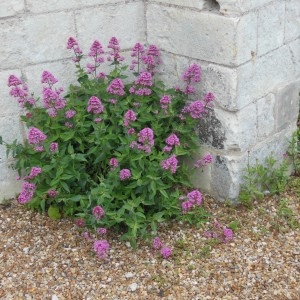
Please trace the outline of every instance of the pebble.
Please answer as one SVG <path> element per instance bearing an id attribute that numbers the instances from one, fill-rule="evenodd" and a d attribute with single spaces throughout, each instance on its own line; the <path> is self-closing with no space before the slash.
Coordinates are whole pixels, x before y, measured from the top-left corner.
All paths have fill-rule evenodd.
<path id="1" fill-rule="evenodd" d="M 134 274 L 130 272 L 126 272 L 128 273 L 125 273 L 125 277 L 128 279 L 134 277 Z"/>
<path id="2" fill-rule="evenodd" d="M 129 291 L 134 292 L 137 290 L 138 286 L 138 284 L 137 283 L 133 283 L 129 285 L 128 288 Z"/>

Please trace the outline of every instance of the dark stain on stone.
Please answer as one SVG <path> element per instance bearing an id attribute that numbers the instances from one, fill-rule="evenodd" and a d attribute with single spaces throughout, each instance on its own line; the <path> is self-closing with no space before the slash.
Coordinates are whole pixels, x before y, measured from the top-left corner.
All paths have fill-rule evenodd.
<path id="1" fill-rule="evenodd" d="M 224 141 L 226 140 L 225 133 L 223 127 L 221 123 L 216 117 L 214 113 L 215 112 L 209 112 L 211 113 L 207 116 L 201 119 L 197 127 L 198 136 L 199 136 L 201 142 L 205 144 L 209 145 L 215 148 L 216 149 L 224 149 Z"/>

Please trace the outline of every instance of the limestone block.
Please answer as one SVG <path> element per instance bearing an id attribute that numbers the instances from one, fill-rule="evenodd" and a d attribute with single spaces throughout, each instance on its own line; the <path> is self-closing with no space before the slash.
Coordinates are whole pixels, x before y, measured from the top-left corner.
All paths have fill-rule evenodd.
<path id="1" fill-rule="evenodd" d="M 294 74 L 293 60 L 290 52 L 288 46 L 283 46 L 261 57 L 253 59 L 253 60 L 237 68 L 237 74 L 238 81 L 237 94 L 237 106 L 242 107 L 253 101 L 263 97 L 274 89 L 278 85 L 293 80 Z"/>
<path id="2" fill-rule="evenodd" d="M 18 68 L 26 63 L 26 58 L 24 55 L 23 50 L 26 46 L 25 39 L 25 35 L 23 25 L 25 20 L 21 18 L 17 19 L 13 18 L 13 19 L 0 20 L 1 45 L 0 50 L 0 64 L 1 68 L 10 68 L 8 69 Z"/>
<path id="3" fill-rule="evenodd" d="M 107 6 L 90 9 L 82 9 L 76 13 L 76 20 L 78 31 L 78 41 L 82 46 L 85 53 L 95 39 L 99 40 L 105 50 L 111 37 L 116 36 L 119 40 L 121 49 L 130 49 L 138 42 L 145 43 L 145 22 L 144 15 L 140 13 L 143 9 L 143 2 L 136 2 L 114 6 Z"/>
<path id="4" fill-rule="evenodd" d="M 24 0 L 14 0 L 6 1 L 8 0 L 4 0 L 0 1 L 0 18 L 4 17 L 13 16 L 19 13 L 23 12 L 25 7 Z"/>
<path id="5" fill-rule="evenodd" d="M 147 23 L 148 41 L 157 45 L 163 49 L 172 53 L 178 54 L 194 58 L 227 65 L 233 65 L 241 63 L 251 59 L 251 52 L 256 50 L 256 32 L 251 26 L 245 27 L 245 23 L 242 19 L 255 22 L 255 17 L 253 14 L 241 17 L 241 19 L 237 18 L 227 18 L 220 15 L 203 12 L 193 11 L 172 7 L 165 7 L 154 4 L 149 4 L 147 11 Z"/>
<path id="6" fill-rule="evenodd" d="M 285 6 L 285 2 L 283 1 L 281 2 L 275 2 L 269 5 L 262 7 L 258 12 L 258 23 L 257 27 L 258 33 L 258 40 L 257 44 L 258 48 L 258 54 L 259 56 L 264 54 L 283 45 L 284 37 L 284 26 Z"/>
<path id="7" fill-rule="evenodd" d="M 66 44 L 69 36 L 75 35 L 75 26 L 72 13 L 57 13 L 42 15 L 29 16 L 25 18 L 6 20 L 0 20 L 1 44 L 0 53 L 0 64 L 2 68 L 19 68 L 24 65 L 30 63 L 36 63 L 44 61 L 48 61 L 65 58 L 70 55 L 66 50 Z"/>
<path id="8" fill-rule="evenodd" d="M 260 7 L 265 5 L 273 1 L 274 0 L 217 0 L 220 6 L 220 12 L 226 15 L 239 15 L 241 14 Z"/>
<path id="9" fill-rule="evenodd" d="M 284 86 L 279 87 L 275 92 L 277 111 L 276 119 L 277 121 L 277 131 L 281 130 L 291 125 L 296 124 L 299 112 L 299 100 L 300 84 L 300 80 L 288 84 Z"/>
<path id="10" fill-rule="evenodd" d="M 274 94 L 271 93 L 266 96 L 258 100 L 256 104 L 257 106 L 257 117 L 258 135 L 260 139 L 268 137 L 268 136 L 274 132 L 275 128 L 276 111 L 275 108 L 275 99 Z"/>
<path id="11" fill-rule="evenodd" d="M 17 172 L 9 168 L 10 161 L 5 163 L 0 163 L 0 203 L 5 200 L 7 200 L 17 196 L 17 195 L 21 190 L 21 181 L 16 181 Z"/>
<path id="12" fill-rule="evenodd" d="M 76 69 L 74 64 L 70 58 L 70 60 L 62 61 L 51 63 L 47 63 L 29 66 L 24 68 L 24 73 L 30 92 L 34 92 L 35 98 L 42 97 L 42 91 L 41 76 L 44 71 L 48 71 L 52 73 L 58 81 L 54 86 L 54 87 L 58 88 L 63 87 L 65 95 L 68 91 L 68 88 L 71 83 L 73 84 L 76 83 L 76 77 L 75 73 Z"/>
<path id="13" fill-rule="evenodd" d="M 197 129 L 200 140 L 205 144 L 216 149 L 237 152 L 243 151 L 256 144 L 257 136 L 256 104 L 252 103 L 240 111 L 234 112 L 226 111 L 217 107 L 214 108 L 214 112 L 207 118 L 201 120 Z"/>
<path id="14" fill-rule="evenodd" d="M 201 83 L 203 92 L 210 92 L 214 93 L 215 97 L 215 101 L 218 105 L 218 106 L 230 111 L 235 111 L 239 109 L 237 105 L 236 99 L 237 81 L 237 70 L 234 68 L 228 68 L 213 64 L 209 64 L 208 66 L 202 68 L 202 81 Z"/>
<path id="15" fill-rule="evenodd" d="M 0 116 L 4 116 L 9 114 L 13 114 L 19 111 L 19 109 L 18 102 L 13 97 L 9 95 L 10 89 L 7 85 L 9 75 L 14 75 L 18 77 L 22 76 L 20 70 L 12 70 L 10 71 L 1 71 L 0 74 L 0 86 L 2 87 L 0 90 L 0 105 L 1 109 L 0 112 Z M 0 130 L 1 132 L 1 127 Z"/>
<path id="16" fill-rule="evenodd" d="M 124 0 L 113 0 L 115 1 L 107 0 L 67 0 L 69 1 L 61 0 L 54 0 L 50 1 L 46 0 L 27 0 L 27 4 L 29 11 L 36 13 L 54 11 L 64 10 L 71 9 L 78 9 L 87 6 L 109 4 L 113 3 L 114 4 L 118 2 L 124 2 Z"/>
<path id="17" fill-rule="evenodd" d="M 295 39 L 300 37 L 300 1 L 298 0 L 286 0 L 286 4 L 285 23 L 285 40 L 287 41 Z"/>
<path id="18" fill-rule="evenodd" d="M 8 143 L 12 143 L 16 138 L 20 143 L 23 142 L 23 124 L 21 124 L 19 119 L 20 115 L 17 111 L 15 114 L 11 115 L 1 116 L 0 119 L 0 136 L 2 136 L 3 140 Z M 6 149 L 5 145 L 0 145 L 0 163 L 4 163 L 7 159 L 6 153 Z"/>
<path id="19" fill-rule="evenodd" d="M 300 75 L 300 38 L 299 38 L 295 40 L 294 41 L 289 43 L 288 45 L 291 53 L 294 66 L 294 72 L 296 77 L 299 77 Z"/>

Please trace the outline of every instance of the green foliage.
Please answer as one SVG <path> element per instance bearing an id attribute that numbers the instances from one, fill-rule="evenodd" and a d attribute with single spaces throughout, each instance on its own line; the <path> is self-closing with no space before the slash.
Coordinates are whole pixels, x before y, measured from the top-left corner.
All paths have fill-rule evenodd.
<path id="1" fill-rule="evenodd" d="M 300 176 L 300 129 L 299 127 L 297 131 L 293 133 L 292 138 L 289 144 L 289 147 L 287 153 L 290 158 L 291 158 L 294 172 L 294 175 L 299 176 Z"/>
<path id="2" fill-rule="evenodd" d="M 288 205 L 288 200 L 286 199 L 282 199 L 280 202 L 279 208 L 277 214 L 279 218 L 283 221 L 292 229 L 300 228 L 300 224 L 296 219 L 293 211 Z"/>
<path id="3" fill-rule="evenodd" d="M 171 218 L 183 218 L 179 199 L 181 186 L 191 187 L 188 177 L 190 172 L 181 159 L 186 156 L 190 157 L 197 149 L 197 138 L 193 131 L 199 119 L 186 114 L 184 120 L 180 115 L 186 104 L 188 95 L 179 90 L 167 89 L 162 81 L 154 80 L 150 95 L 144 96 L 135 95 L 129 91 L 133 83 L 125 84 L 124 94 L 114 95 L 108 91 L 108 87 L 114 78 L 124 79 L 128 77 L 122 73 L 128 68 L 115 61 L 109 75 L 99 78 L 95 77 L 91 78 L 81 66 L 77 64 L 78 85 L 70 85 L 65 107 L 56 111 L 56 116 L 50 116 L 48 111 L 40 105 L 25 105 L 27 113 L 21 118 L 28 128 L 37 128 L 48 137 L 42 143 L 43 151 L 36 151 L 28 141 L 22 144 L 17 141 L 6 145 L 8 154 L 12 155 L 16 160 L 15 168 L 21 177 L 26 179 L 33 166 L 41 168 L 42 172 L 30 180 L 36 187 L 33 197 L 26 205 L 32 209 L 47 212 L 51 218 L 56 219 L 62 216 L 74 216 L 85 219 L 85 225 L 96 230 L 100 227 L 113 228 L 123 233 L 122 239 L 129 240 L 135 248 L 137 236 L 145 236 L 149 228 L 156 232 L 158 223 Z M 131 145 L 138 142 L 137 133 L 146 128 L 151 128 L 154 133 L 154 146 L 147 152 Z M 102 119 L 96 122 L 96 115 L 87 111 L 88 101 L 93 96 L 98 97 L 105 108 L 97 117 Z M 190 223 L 198 223 L 208 215 L 202 208 L 198 208 L 193 212 L 188 212 L 183 219 Z M 162 168 L 162 161 L 170 157 L 175 154 L 180 164 L 174 173 Z M 170 152 L 163 151 L 167 138 L 174 133 L 180 140 L 180 144 L 174 146 Z M 130 123 L 130 128 L 136 133 L 128 134 L 129 127 L 124 125 L 124 116 L 128 110 L 133 110 L 138 118 Z M 168 94 L 172 100 L 167 110 L 161 107 L 160 98 Z M 103 207 L 106 215 L 102 218 L 96 218 L 92 211 L 95 206 Z M 131 171 L 131 177 L 125 180 L 120 179 L 120 172 L 123 168 Z M 75 115 L 70 118 L 66 117 L 66 111 L 76 111 Z M 118 165 L 113 167 L 109 164 L 112 158 L 117 159 Z M 58 143 L 58 151 L 50 150 L 53 143 Z M 112 104 L 112 98 L 118 103 Z"/>
<path id="4" fill-rule="evenodd" d="M 246 173 L 243 177 L 244 181 L 241 187 L 241 191 L 239 197 L 239 201 L 247 207 L 251 208 L 253 200 L 261 200 L 265 194 L 269 194 L 273 195 L 283 192 L 289 178 L 288 173 L 288 164 L 285 159 L 280 163 L 271 155 L 265 159 L 264 165 L 257 162 L 252 166 L 248 163 Z"/>

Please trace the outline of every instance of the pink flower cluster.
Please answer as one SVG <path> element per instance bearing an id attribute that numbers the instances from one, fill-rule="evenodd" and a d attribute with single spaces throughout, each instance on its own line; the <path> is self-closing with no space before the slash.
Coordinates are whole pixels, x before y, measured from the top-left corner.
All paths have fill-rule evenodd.
<path id="1" fill-rule="evenodd" d="M 210 154 L 205 155 L 202 159 L 196 161 L 196 163 L 194 165 L 195 168 L 204 167 L 209 164 L 212 163 L 213 159 L 213 156 Z"/>
<path id="2" fill-rule="evenodd" d="M 102 259 L 103 259 L 107 256 L 110 246 L 107 240 L 98 240 L 94 242 L 94 250 L 99 258 Z"/>
<path id="3" fill-rule="evenodd" d="M 107 229 L 102 227 L 97 229 L 97 233 L 101 235 L 105 235 L 107 233 Z"/>
<path id="4" fill-rule="evenodd" d="M 93 96 L 89 98 L 87 110 L 90 113 L 96 114 L 100 114 L 104 111 L 104 107 L 102 103 L 99 98 L 95 97 L 97 96 Z"/>
<path id="5" fill-rule="evenodd" d="M 162 60 L 161 62 L 160 56 L 161 56 L 159 49 L 154 45 L 149 45 L 149 47 L 146 53 L 146 55 L 142 56 L 142 59 L 146 67 L 146 71 L 150 72 L 152 76 L 157 71 L 156 68 L 157 66 L 161 64 Z"/>
<path id="6" fill-rule="evenodd" d="M 42 171 L 43 170 L 39 167 L 32 167 L 30 173 L 26 178 L 27 179 L 32 179 L 39 175 Z"/>
<path id="7" fill-rule="evenodd" d="M 48 111 L 49 116 L 54 117 L 57 115 L 57 110 L 60 110 L 64 108 L 66 104 L 66 100 L 64 100 L 61 96 L 61 94 L 63 90 L 62 88 L 54 89 L 53 90 L 53 86 L 57 81 L 57 80 L 50 72 L 46 71 L 45 70 L 42 74 L 42 78 L 41 82 L 48 85 L 47 87 L 43 87 L 43 100 L 44 106 Z"/>
<path id="8" fill-rule="evenodd" d="M 220 223 L 217 221 L 215 222 L 214 223 L 212 229 L 209 230 L 204 232 L 204 236 L 208 238 L 212 238 L 219 239 L 221 242 L 226 243 L 232 240 L 233 238 L 233 231 L 225 226 L 222 227 Z"/>
<path id="9" fill-rule="evenodd" d="M 74 110 L 67 110 L 65 113 L 65 115 L 67 119 L 71 119 L 72 117 L 76 115 L 76 111 Z"/>
<path id="10" fill-rule="evenodd" d="M 130 178 L 131 176 L 131 171 L 128 169 L 122 169 L 121 171 L 120 169 L 119 177 L 121 181 L 124 181 Z"/>
<path id="11" fill-rule="evenodd" d="M 141 96 L 149 96 L 152 92 L 150 88 L 153 84 L 153 79 L 151 73 L 149 72 L 143 71 L 145 72 L 141 72 L 137 79 L 135 80 L 134 84 L 129 90 L 130 93 L 133 94 Z"/>
<path id="12" fill-rule="evenodd" d="M 54 152 L 52 153 L 57 152 L 58 152 L 58 143 L 54 142 L 50 144 L 50 152 Z"/>
<path id="13" fill-rule="evenodd" d="M 189 66 L 183 75 L 183 80 L 186 84 L 185 89 L 182 91 L 186 94 L 191 94 L 195 93 L 195 87 L 191 84 L 199 82 L 201 79 L 201 71 L 200 66 L 199 66 L 196 64 L 191 64 L 193 65 Z M 179 87 L 178 90 L 180 90 Z"/>
<path id="14" fill-rule="evenodd" d="M 137 72 L 139 72 L 140 68 L 140 60 L 142 56 L 142 54 L 146 51 L 141 43 L 136 43 L 134 47 L 132 48 L 131 57 L 137 58 L 132 60 L 130 68 L 132 70 L 134 70 L 136 64 L 138 67 Z"/>
<path id="15" fill-rule="evenodd" d="M 100 206 L 95 206 L 93 209 L 93 213 L 94 217 L 98 220 L 104 217 L 105 213 L 103 208 Z"/>
<path id="16" fill-rule="evenodd" d="M 165 114 L 168 114 L 168 110 L 169 106 L 171 103 L 171 97 L 169 95 L 165 95 L 161 97 L 160 102 L 161 108 L 164 110 Z"/>
<path id="17" fill-rule="evenodd" d="M 28 132 L 28 140 L 29 144 L 35 145 L 34 146 L 35 151 L 39 151 L 39 152 L 44 150 L 44 148 L 42 144 L 43 141 L 46 140 L 47 136 L 41 131 L 38 129 L 34 127 L 31 127 Z"/>
<path id="18" fill-rule="evenodd" d="M 16 98 L 20 106 L 20 107 L 24 108 L 26 105 L 31 106 L 33 106 L 35 102 L 33 98 L 28 96 L 28 88 L 26 84 L 14 75 L 10 75 L 8 81 L 8 87 L 11 87 L 10 94 L 12 96 Z"/>
<path id="19" fill-rule="evenodd" d="M 131 145 L 132 148 L 137 148 L 137 149 L 145 151 L 146 153 L 150 153 L 151 151 L 151 149 L 154 145 L 154 134 L 152 129 L 150 128 L 144 128 L 137 134 L 138 138 L 138 142 L 132 142 Z"/>
<path id="20" fill-rule="evenodd" d="M 172 249 L 168 247 L 164 246 L 159 237 L 155 237 L 153 240 L 153 249 L 156 250 L 160 250 L 160 252 L 162 256 L 164 259 L 168 259 L 172 254 Z"/>
<path id="21" fill-rule="evenodd" d="M 130 124 L 130 122 L 132 122 L 136 121 L 136 115 L 134 111 L 132 110 L 128 110 L 125 114 L 125 116 L 123 124 L 124 127 L 128 127 Z"/>
<path id="22" fill-rule="evenodd" d="M 67 49 L 72 49 L 74 51 L 75 57 L 74 56 L 73 61 L 77 63 L 80 62 L 81 59 L 83 55 L 82 56 L 82 51 L 79 46 L 76 40 L 72 37 L 71 36 L 68 40 L 67 45 Z"/>
<path id="23" fill-rule="evenodd" d="M 80 218 L 81 219 L 77 219 L 75 222 L 75 224 L 79 227 L 84 227 L 85 225 L 85 220 Z"/>
<path id="24" fill-rule="evenodd" d="M 196 206 L 200 206 L 202 202 L 202 195 L 199 191 L 195 190 L 187 194 L 187 196 L 182 196 L 181 195 L 180 200 L 185 200 L 187 201 L 183 201 L 181 205 L 183 215 L 184 214 L 185 214 Z"/>
<path id="25" fill-rule="evenodd" d="M 180 141 L 176 134 L 171 134 L 166 140 L 166 144 L 167 144 L 163 149 L 164 152 L 168 152 L 172 151 L 173 147 L 174 146 L 178 146 L 180 145 Z"/>
<path id="26" fill-rule="evenodd" d="M 22 204 L 24 204 L 28 202 L 33 198 L 34 192 L 36 188 L 36 185 L 33 183 L 31 183 L 24 181 L 22 185 L 22 190 L 18 197 L 18 202 Z"/>
<path id="27" fill-rule="evenodd" d="M 109 42 L 108 47 L 110 49 L 112 49 L 109 53 L 110 56 L 107 57 L 107 60 L 110 61 L 113 59 L 114 63 L 116 63 L 116 64 L 124 60 L 124 57 L 120 55 L 120 48 L 118 39 L 116 37 L 112 37 Z"/>
<path id="28" fill-rule="evenodd" d="M 176 171 L 178 167 L 178 161 L 175 154 L 173 155 L 165 160 L 164 159 L 161 163 L 161 167 L 166 170 L 170 170 L 170 171 L 173 175 Z"/>
<path id="29" fill-rule="evenodd" d="M 48 192 L 48 196 L 52 198 L 56 197 L 59 193 L 57 193 L 59 192 L 53 189 L 50 189 Z"/>
<path id="30" fill-rule="evenodd" d="M 96 74 L 97 69 L 100 65 L 100 64 L 104 62 L 104 60 L 103 56 L 100 55 L 105 53 L 100 42 L 96 40 L 95 40 L 91 46 L 90 48 L 90 52 L 88 54 L 89 57 L 93 58 L 94 62 L 93 64 L 88 63 L 87 66 L 87 73 L 89 74 L 93 73 L 96 78 L 97 74 L 97 72 Z M 103 74 L 99 75 L 101 77 L 103 77 Z"/>
<path id="31" fill-rule="evenodd" d="M 107 89 L 107 92 L 111 94 L 122 96 L 125 94 L 124 88 L 124 84 L 120 78 L 116 78 L 112 80 Z"/>
<path id="32" fill-rule="evenodd" d="M 111 168 L 111 170 L 113 170 L 117 168 L 119 164 L 117 159 L 115 158 L 111 158 L 109 163 Z"/>

